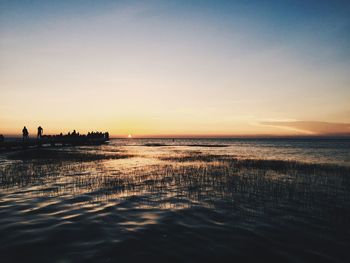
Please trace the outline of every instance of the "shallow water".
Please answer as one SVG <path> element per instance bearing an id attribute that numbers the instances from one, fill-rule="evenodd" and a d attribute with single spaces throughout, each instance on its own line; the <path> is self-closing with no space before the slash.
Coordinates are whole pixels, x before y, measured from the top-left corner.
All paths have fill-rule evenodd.
<path id="1" fill-rule="evenodd" d="M 57 149 L 42 152 L 6 153 L 0 154 L 0 248 L 1 262 L 81 262 L 152 261 L 201 262 L 205 261 L 306 262 L 349 262 L 348 249 L 350 242 L 350 140 L 343 139 L 303 140 L 263 139 L 179 140 L 151 140 L 132 139 L 128 140 L 112 140 L 108 145 Z"/>

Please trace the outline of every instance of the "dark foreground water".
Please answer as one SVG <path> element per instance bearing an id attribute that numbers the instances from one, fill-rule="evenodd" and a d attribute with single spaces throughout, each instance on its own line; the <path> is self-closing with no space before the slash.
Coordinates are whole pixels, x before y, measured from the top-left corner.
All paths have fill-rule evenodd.
<path id="1" fill-rule="evenodd" d="M 234 262 L 350 262 L 350 140 L 344 139 L 252 140 L 133 140 L 112 140 L 109 145 L 71 148 L 32 150 L 0 154 L 0 262 Z"/>

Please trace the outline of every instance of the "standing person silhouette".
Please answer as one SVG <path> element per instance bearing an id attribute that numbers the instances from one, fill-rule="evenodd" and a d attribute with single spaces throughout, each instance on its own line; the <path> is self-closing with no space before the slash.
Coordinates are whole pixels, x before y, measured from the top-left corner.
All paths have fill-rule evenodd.
<path id="1" fill-rule="evenodd" d="M 42 137 L 43 131 L 43 129 L 40 125 L 38 128 L 37 137 L 38 139 Z"/>
<path id="2" fill-rule="evenodd" d="M 25 125 L 23 129 L 22 128 L 23 139 L 28 139 L 29 137 L 29 133 Z"/>

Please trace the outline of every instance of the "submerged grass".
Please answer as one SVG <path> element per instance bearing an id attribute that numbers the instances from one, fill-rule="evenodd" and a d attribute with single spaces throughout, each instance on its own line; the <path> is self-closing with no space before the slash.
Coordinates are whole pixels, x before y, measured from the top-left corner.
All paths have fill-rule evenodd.
<path id="1" fill-rule="evenodd" d="M 158 156 L 158 159 L 169 162 L 180 163 L 184 163 L 203 162 L 205 163 L 218 162 L 230 163 L 230 166 L 236 169 L 250 169 L 273 170 L 278 172 L 282 172 L 291 171 L 295 170 L 302 173 L 327 173 L 336 174 L 334 173 L 349 174 L 350 176 L 350 167 L 346 166 L 342 166 L 330 164 L 300 162 L 291 160 L 284 160 L 252 159 L 248 159 L 238 158 L 233 155 L 228 155 L 212 154 L 204 153 L 197 151 L 180 154 L 164 156 Z"/>
<path id="2" fill-rule="evenodd" d="M 218 202 L 235 203 L 241 208 L 249 208 L 256 209 L 284 203 L 298 204 L 302 206 L 321 211 L 323 206 L 329 209 L 346 209 L 342 212 L 350 212 L 350 185 L 349 168 L 343 167 L 315 165 L 284 161 L 246 160 L 229 159 L 225 158 L 220 160 L 215 158 L 210 163 L 202 162 L 186 163 L 176 162 L 138 167 L 132 169 L 121 166 L 114 169 L 107 168 L 103 162 L 61 162 L 51 162 L 46 158 L 46 163 L 40 162 L 21 162 L 0 167 L 0 188 L 6 188 L 35 185 L 40 186 L 43 192 L 54 190 L 58 194 L 77 194 L 88 193 L 97 197 L 101 195 L 110 196 L 111 198 L 125 196 L 142 196 L 144 202 L 155 205 L 177 199 L 195 204 L 202 203 L 209 205 Z M 99 157 L 92 160 L 101 160 Z M 298 209 L 297 205 L 292 209 Z M 338 214 L 342 210 L 337 210 Z"/>
<path id="3" fill-rule="evenodd" d="M 102 153 L 97 153 L 91 152 L 87 150 L 83 151 L 68 150 L 48 149 L 38 148 L 40 149 L 32 149 L 23 151 L 19 151 L 8 155 L 8 159 L 13 160 L 31 161 L 36 160 L 49 161 L 60 162 L 64 161 L 75 162 L 86 162 L 102 160 L 111 159 L 122 159 L 134 157 L 133 155 L 120 152 Z"/>
<path id="4" fill-rule="evenodd" d="M 163 161 L 174 162 L 208 162 L 219 161 L 231 159 L 235 156 L 229 155 L 208 154 L 203 154 L 202 152 L 198 151 L 191 151 L 183 154 L 173 155 L 169 155 L 163 156 L 165 155 L 158 156 L 158 160 L 159 159 Z"/>
<path id="5" fill-rule="evenodd" d="M 286 208 L 298 215 L 307 215 L 318 220 L 330 220 L 334 223 L 344 223 L 350 220 L 350 167 L 302 163 L 291 161 L 267 160 L 242 160 L 229 156 L 197 154 L 159 157 L 163 162 L 153 165 L 147 165 L 133 168 L 121 165 L 112 168 L 102 161 L 120 157 L 100 154 L 44 150 L 39 151 L 22 153 L 11 157 L 27 161 L 13 163 L 0 166 L 0 189 L 6 189 L 36 186 L 36 191 L 30 194 L 57 196 L 91 196 L 86 200 L 132 199 L 140 206 L 160 207 L 165 206 L 177 207 L 196 206 L 216 206 L 224 205 L 232 207 L 236 212 L 245 213 L 253 217 L 268 213 L 272 216 L 276 213 L 282 216 Z"/>
<path id="6" fill-rule="evenodd" d="M 28 256 L 22 250 L 32 254 L 42 255 L 43 248 L 51 258 L 55 253 L 66 254 L 68 259 L 75 253 L 79 258 L 87 251 L 99 251 L 92 261 L 116 258 L 129 260 L 134 251 L 149 251 L 157 256 L 159 251 L 181 255 L 178 261 L 195 258 L 196 250 L 202 257 L 197 262 L 221 260 L 223 255 L 232 261 L 230 252 L 236 249 L 239 253 L 238 261 L 257 261 L 264 259 L 268 261 L 322 261 L 338 257 L 346 262 L 349 239 L 350 205 L 350 167 L 276 160 L 240 159 L 232 155 L 215 155 L 220 151 L 182 148 L 152 149 L 148 152 L 138 148 L 118 147 L 114 152 L 111 146 L 56 149 L 16 154 L 0 163 L 0 203 L 2 215 L 3 242 L 5 250 L 8 242 L 13 249 L 5 253 Z M 67 246 L 66 252 L 61 252 L 54 245 L 58 242 Z M 265 250 L 274 255 L 286 255 L 283 259 L 266 256 Z M 321 257 L 306 256 L 310 250 Z M 138 158 L 116 158 L 121 155 L 134 156 Z M 205 250 L 214 252 L 210 259 Z M 254 249 L 254 260 L 248 258 Z M 113 252 L 109 255 L 101 246 Z M 141 253 L 137 260 L 145 257 Z M 169 260 L 170 256 L 164 257 L 164 261 Z M 22 244 L 34 244 L 29 247 Z M 77 253 L 77 246 L 82 252 Z"/>

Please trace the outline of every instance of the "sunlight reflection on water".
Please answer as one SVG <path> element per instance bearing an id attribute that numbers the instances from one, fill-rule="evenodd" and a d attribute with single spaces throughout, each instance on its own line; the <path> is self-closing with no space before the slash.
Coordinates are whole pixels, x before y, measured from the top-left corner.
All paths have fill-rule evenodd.
<path id="1" fill-rule="evenodd" d="M 253 260 L 284 260 L 292 256 L 298 260 L 320 260 L 329 259 L 342 262 L 345 258 L 349 235 L 344 229 L 349 229 L 350 216 L 349 141 L 293 142 L 270 141 L 190 140 L 133 140 L 112 140 L 109 145 L 45 150 L 34 155 L 30 151 L 15 158 L 8 154 L 1 155 L 4 161 L 0 163 L 0 251 L 5 262 L 25 260 L 46 261 L 54 257 L 57 262 L 73 260 L 109 261 L 115 259 L 137 261 L 141 259 L 166 260 L 170 258 L 182 261 L 189 258 L 198 261 L 220 258 L 224 261 L 243 258 Z M 254 255 L 248 252 L 253 244 L 256 249 Z"/>

